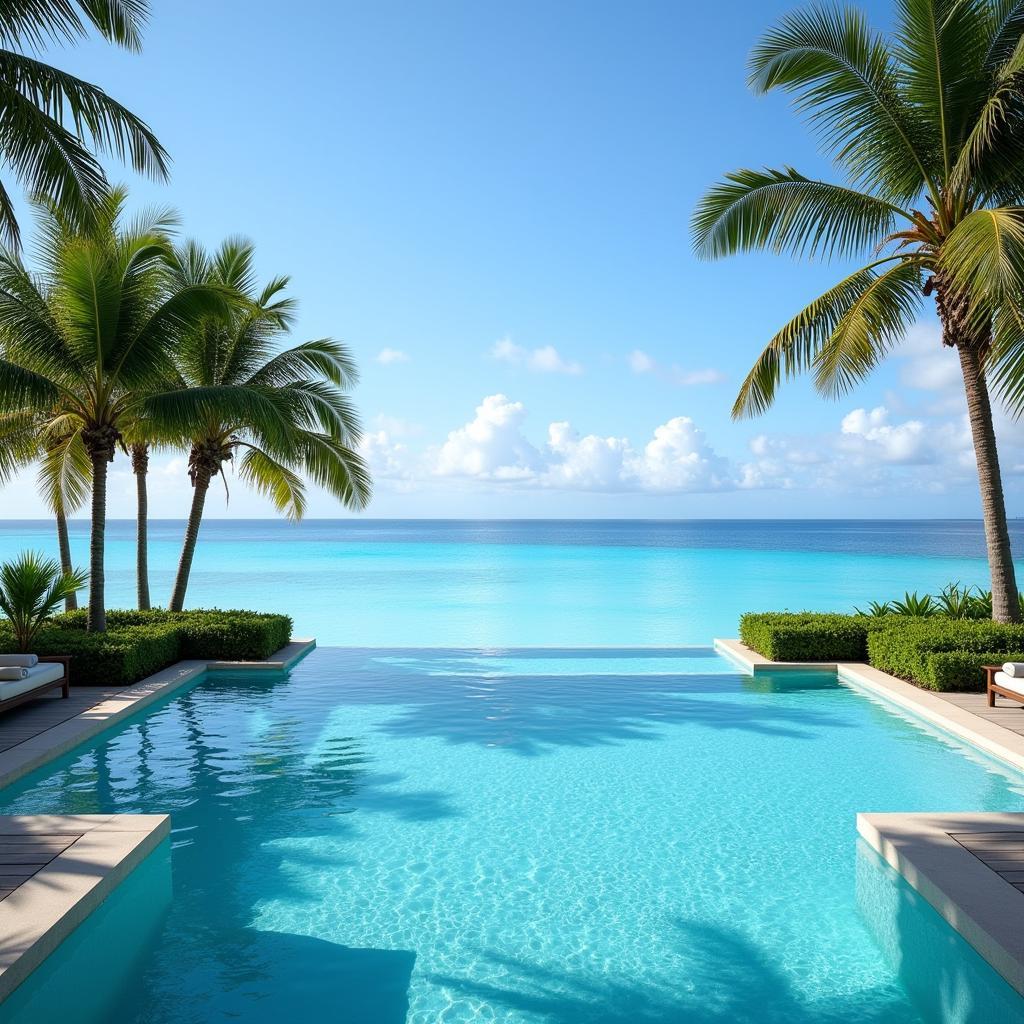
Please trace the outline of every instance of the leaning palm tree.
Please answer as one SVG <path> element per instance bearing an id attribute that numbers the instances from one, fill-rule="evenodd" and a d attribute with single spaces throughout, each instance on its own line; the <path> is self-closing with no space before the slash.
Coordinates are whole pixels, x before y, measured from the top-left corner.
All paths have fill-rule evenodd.
<path id="1" fill-rule="evenodd" d="M 91 467 L 79 431 L 54 435 L 49 428 L 47 416 L 28 411 L 0 414 L 0 482 L 6 483 L 19 472 L 34 464 L 39 466 L 37 485 L 55 518 L 61 568 L 66 575 L 74 571 L 71 557 L 68 516 L 84 506 L 89 496 Z M 64 595 L 65 611 L 77 609 L 77 591 L 69 590 Z"/>
<path id="2" fill-rule="evenodd" d="M 935 300 L 944 343 L 958 352 L 976 456 L 993 592 L 993 618 L 1016 622 L 1020 615 L 990 403 L 989 382 L 1015 415 L 1024 409 L 1024 5 L 1018 0 L 897 0 L 895 33 L 890 37 L 872 30 L 859 10 L 814 8 L 789 15 L 765 35 L 750 56 L 750 83 L 754 91 L 788 90 L 846 179 L 840 184 L 811 179 L 790 168 L 734 171 L 702 198 L 694 215 L 695 245 L 700 256 L 715 258 L 760 248 L 807 257 L 866 257 L 866 262 L 804 308 L 772 338 L 743 383 L 733 410 L 734 418 L 763 413 L 771 404 L 781 380 L 808 369 L 823 396 L 839 397 L 863 379 L 904 336 L 928 295 Z"/>
<path id="3" fill-rule="evenodd" d="M 167 378 L 173 348 L 182 335 L 224 304 L 223 291 L 207 285 L 179 286 L 167 268 L 172 249 L 167 234 L 175 219 L 169 212 L 158 212 L 126 224 L 123 214 L 124 192 L 117 188 L 105 200 L 89 233 L 81 235 L 52 204 L 42 207 L 38 273 L 32 274 L 11 251 L 0 251 L 0 413 L 31 413 L 41 418 L 49 437 L 78 437 L 89 460 L 91 481 L 89 629 L 105 630 L 104 567 L 107 472 L 127 424 L 136 422 L 155 382 Z"/>
<path id="4" fill-rule="evenodd" d="M 360 432 L 357 416 L 344 392 L 356 381 L 356 369 L 345 346 L 330 339 L 311 341 L 280 351 L 276 343 L 288 331 L 294 311 L 293 301 L 282 296 L 288 278 L 275 278 L 261 290 L 257 287 L 251 243 L 231 238 L 211 258 L 196 244 L 185 245 L 176 255 L 180 287 L 208 282 L 229 289 L 243 299 L 191 332 L 177 350 L 179 388 L 154 395 L 148 406 L 154 418 L 189 448 L 189 475 L 194 493 L 169 608 L 182 610 L 210 482 L 237 458 L 238 477 L 271 500 L 277 510 L 298 521 L 306 510 L 304 475 L 351 508 L 363 508 L 370 498 L 370 476 L 357 450 Z"/>
<path id="5" fill-rule="evenodd" d="M 107 187 L 103 169 L 92 152 L 109 153 L 130 162 L 135 169 L 159 178 L 166 178 L 168 157 L 147 124 L 97 87 L 25 54 L 52 42 L 74 42 L 88 35 L 89 24 L 107 40 L 137 52 L 141 44 L 141 30 L 148 12 L 148 0 L 4 0 L 0 5 L 0 158 L 30 194 L 46 196 L 80 227 L 88 224 L 102 203 Z M 0 234 L 8 246 L 17 248 L 20 236 L 11 194 L 0 183 Z"/>

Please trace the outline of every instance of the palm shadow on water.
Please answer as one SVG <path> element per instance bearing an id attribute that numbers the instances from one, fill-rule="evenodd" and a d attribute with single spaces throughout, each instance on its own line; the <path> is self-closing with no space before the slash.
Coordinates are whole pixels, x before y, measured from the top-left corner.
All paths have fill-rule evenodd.
<path id="1" fill-rule="evenodd" d="M 355 736 L 321 735 L 324 716 L 299 716 L 290 711 L 287 680 L 245 679 L 243 706 L 266 725 L 241 739 L 237 736 L 240 684 L 215 678 L 166 706 L 160 714 L 143 718 L 121 737 L 72 762 L 58 780 L 64 810 L 79 813 L 169 812 L 172 817 L 173 904 L 140 972 L 122 983 L 120 1021 L 153 1024 L 239 1019 L 250 1022 L 329 1019 L 345 1024 L 397 1024 L 407 1018 L 409 981 L 416 954 L 409 950 L 354 948 L 310 936 L 265 930 L 256 923 L 265 899 L 303 902 L 317 897 L 304 881 L 311 874 L 344 866 L 344 844 L 358 832 L 353 809 L 414 822 L 427 822 L 459 814 L 444 792 L 404 790 L 404 775 L 378 771 Z M 16 790 L 9 798 L 21 807 Z"/>
<path id="2" fill-rule="evenodd" d="M 678 965 L 676 972 L 656 983 L 644 983 L 632 977 L 556 970 L 525 958 L 482 952 L 488 975 L 502 980 L 485 983 L 473 978 L 435 974 L 428 978 L 455 998 L 486 1004 L 498 1020 L 503 1012 L 549 1024 L 846 1024 L 855 1020 L 864 1024 L 906 1024 L 916 1017 L 904 995 L 894 985 L 861 992 L 855 996 L 804 1001 L 767 953 L 735 931 L 705 922 L 677 920 L 670 950 Z"/>
<path id="3" fill-rule="evenodd" d="M 522 756 L 537 756 L 559 747 L 587 747 L 658 738 L 665 725 L 687 725 L 726 731 L 737 730 L 795 739 L 813 739 L 822 728 L 848 728 L 848 724 L 812 699 L 801 702 L 758 699 L 783 689 L 792 694 L 835 687 L 834 679 L 810 676 L 787 685 L 780 680 L 750 681 L 728 673 L 687 672 L 687 663 L 712 657 L 708 649 L 553 649 L 488 652 L 449 650 L 378 650 L 324 649 L 319 655 L 318 671 L 338 678 L 338 701 L 348 704 L 394 705 L 396 713 L 377 727 L 394 738 L 439 737 L 450 743 L 497 747 Z M 587 672 L 578 662 L 657 659 L 659 671 L 646 675 L 624 668 L 623 673 Z M 516 661 L 520 656 L 536 661 L 568 659 L 575 663 L 567 672 L 517 673 Z M 664 672 L 664 663 L 679 663 L 676 671 Z"/>

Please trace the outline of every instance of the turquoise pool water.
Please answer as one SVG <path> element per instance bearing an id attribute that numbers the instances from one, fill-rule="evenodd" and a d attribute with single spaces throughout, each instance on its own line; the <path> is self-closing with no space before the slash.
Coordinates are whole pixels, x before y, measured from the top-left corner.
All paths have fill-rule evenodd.
<path id="1" fill-rule="evenodd" d="M 902 595 L 906 589 L 934 592 L 952 580 L 988 586 L 981 523 L 965 521 L 563 521 L 537 522 L 309 521 L 302 523 L 211 520 L 204 523 L 188 594 L 192 606 L 244 607 L 291 613 L 298 635 L 315 636 L 322 645 L 421 646 L 708 644 L 715 636 L 734 636 L 741 612 L 782 608 L 840 610 Z M 132 607 L 135 600 L 133 523 L 111 522 L 108 531 L 107 585 L 109 606 Z M 158 521 L 151 525 L 150 557 L 154 603 L 166 603 L 179 553 L 184 524 Z M 28 546 L 56 551 L 52 523 L 0 523 L 0 560 Z M 86 523 L 75 522 L 73 545 L 78 564 L 88 565 Z M 1011 522 L 1015 551 L 1024 550 L 1024 522 Z"/>
<path id="2" fill-rule="evenodd" d="M 1024 1021 L 1020 1000 L 927 908 L 857 846 L 856 811 L 1024 809 L 1024 778 L 820 674 L 757 680 L 740 675 L 708 649 L 561 649 L 320 649 L 284 678 L 214 676 L 1 793 L 1 813 L 168 811 L 174 820 L 169 862 L 153 857 L 0 1012 L 2 1024 L 61 1024 L 329 1021 L 365 1024 L 500 1022 L 504 1024 L 776 1024 Z M 911 943 L 901 963 L 893 959 L 893 929 Z"/>

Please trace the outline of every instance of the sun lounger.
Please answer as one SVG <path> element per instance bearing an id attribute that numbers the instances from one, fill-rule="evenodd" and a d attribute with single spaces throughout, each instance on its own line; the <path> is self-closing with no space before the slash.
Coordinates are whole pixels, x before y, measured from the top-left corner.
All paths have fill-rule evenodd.
<path id="1" fill-rule="evenodd" d="M 41 656 L 36 665 L 24 666 L 24 678 L 0 681 L 0 713 L 59 687 L 62 691 L 62 697 L 66 699 L 69 695 L 70 658 L 66 656 Z M 0 665 L 4 665 L 3 656 L 0 656 Z"/>
<path id="2" fill-rule="evenodd" d="M 1001 666 L 985 666 L 987 681 L 987 698 L 989 707 L 995 707 L 995 699 L 996 695 L 1024 704 L 1024 676 L 1016 674 L 1012 675 L 1004 669 L 1009 668 L 1009 664 Z M 1024 666 L 1015 665 L 1014 672 L 1024 671 Z"/>

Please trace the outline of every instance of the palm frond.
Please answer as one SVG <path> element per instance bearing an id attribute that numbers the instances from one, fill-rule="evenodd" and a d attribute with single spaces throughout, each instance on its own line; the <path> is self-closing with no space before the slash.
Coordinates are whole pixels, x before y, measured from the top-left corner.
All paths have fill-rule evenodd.
<path id="1" fill-rule="evenodd" d="M 909 202 L 926 189 L 938 200 L 937 178 L 942 166 L 935 131 L 901 98 L 899 76 L 885 39 L 870 29 L 863 14 L 855 9 L 809 8 L 786 15 L 776 27 L 769 30 L 754 49 L 749 62 L 751 88 L 760 94 L 779 87 L 795 94 L 795 103 L 853 179 L 895 203 Z"/>
<path id="2" fill-rule="evenodd" d="M 306 509 L 305 487 L 301 477 L 289 467 L 258 448 L 247 446 L 238 464 L 238 476 L 260 494 L 270 499 L 277 511 L 296 521 L 304 516 Z"/>
<path id="3" fill-rule="evenodd" d="M 847 256 L 875 248 L 892 230 L 897 216 L 911 220 L 911 215 L 895 205 L 868 194 L 826 182 L 808 179 L 791 168 L 758 170 L 742 169 L 729 174 L 702 198 L 692 219 L 696 252 L 706 258 L 718 258 L 749 250 L 768 249 L 778 253 L 788 252 L 796 256 Z"/>
<path id="4" fill-rule="evenodd" d="M 1009 298 L 1024 294 L 1024 207 L 979 209 L 966 216 L 949 235 L 941 251 L 939 267 L 951 280 L 957 289 L 968 297 L 975 315 L 987 318 Z"/>

